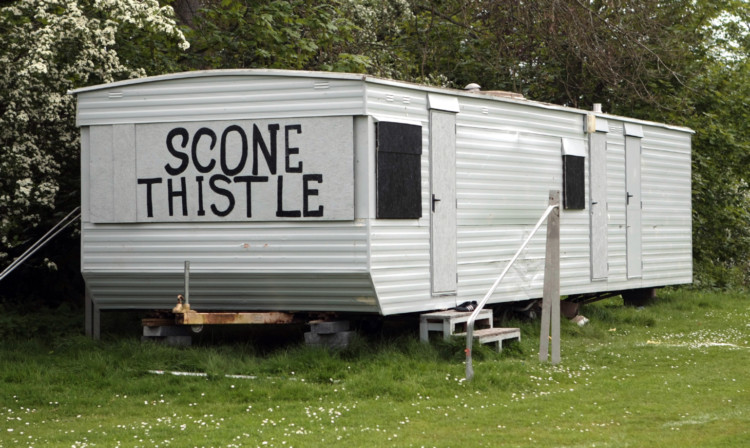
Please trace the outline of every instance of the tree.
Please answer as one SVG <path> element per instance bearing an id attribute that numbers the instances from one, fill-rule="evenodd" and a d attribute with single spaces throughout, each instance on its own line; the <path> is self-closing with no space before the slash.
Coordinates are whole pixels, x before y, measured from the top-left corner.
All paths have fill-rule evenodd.
<path id="1" fill-rule="evenodd" d="M 602 102 L 606 112 L 690 127 L 696 131 L 693 141 L 694 262 L 698 285 L 750 285 L 750 191 L 748 187 L 750 168 L 750 107 L 750 66 L 747 59 L 750 46 L 750 5 L 747 1 L 575 0 L 542 0 L 524 3 L 513 0 L 438 1 L 412 0 L 414 24 L 400 42 L 406 49 L 402 52 L 412 56 L 416 72 L 403 65 L 408 79 L 440 72 L 456 88 L 475 81 L 488 90 L 507 90 L 521 93 L 530 99 L 584 108 Z"/>
<path id="2" fill-rule="evenodd" d="M 16 0 L 0 11 L 0 261 L 40 234 L 39 230 L 78 204 L 78 131 L 74 123 L 74 99 L 65 91 L 81 86 L 186 69 L 244 68 L 274 68 L 358 72 L 405 80 L 460 88 L 475 81 L 486 90 L 510 90 L 535 100 L 584 108 L 602 102 L 606 112 L 693 127 L 695 264 L 700 282 L 719 285 L 750 281 L 750 197 L 747 174 L 750 170 L 749 99 L 750 4 L 745 0 L 541 0 L 523 3 L 516 0 L 281 0 L 162 0 L 163 7 L 154 0 Z M 179 12 L 182 28 L 177 25 L 170 4 Z"/>
<path id="3" fill-rule="evenodd" d="M 333 0 L 325 2 L 310 0 L 247 1 L 243 0 L 206 0 L 196 13 L 185 17 L 185 23 L 190 26 L 189 36 L 192 46 L 186 65 L 191 68 L 271 68 L 378 73 L 387 76 L 396 74 L 389 71 L 388 40 L 399 34 L 399 25 L 410 13 L 406 0 Z M 179 0 L 174 5 L 179 10 L 187 9 L 192 0 Z"/>
<path id="4" fill-rule="evenodd" d="M 172 9 L 162 7 L 154 0 L 20 0 L 0 8 L 0 137 L 0 260 L 16 253 L 43 232 L 38 227 L 47 227 L 79 204 L 79 130 L 75 125 L 75 98 L 67 94 L 68 90 L 78 87 L 175 70 L 176 53 L 189 46 L 172 17 Z"/>
<path id="5" fill-rule="evenodd" d="M 734 34 L 734 38 L 717 42 L 707 56 L 711 61 L 706 70 L 691 78 L 685 107 L 669 118 L 697 130 L 693 140 L 693 201 L 694 257 L 696 265 L 696 279 L 699 285 L 725 287 L 741 284 L 750 285 L 750 57 L 750 48 L 747 29 L 734 28 L 723 27 L 719 37 Z M 750 22 L 745 14 L 745 24 Z"/>

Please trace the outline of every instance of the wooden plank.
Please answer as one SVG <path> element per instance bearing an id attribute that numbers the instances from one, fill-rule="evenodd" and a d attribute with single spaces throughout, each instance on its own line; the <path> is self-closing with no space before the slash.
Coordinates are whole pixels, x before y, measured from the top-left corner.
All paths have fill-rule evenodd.
<path id="1" fill-rule="evenodd" d="M 521 333 L 519 328 L 487 328 L 473 331 L 473 338 L 477 340 L 481 344 L 495 344 L 497 350 L 502 351 L 502 342 L 505 340 L 516 340 L 520 341 L 521 337 Z M 466 338 L 466 333 L 460 333 L 453 335 Z"/>
<path id="2" fill-rule="evenodd" d="M 152 327 L 171 326 L 175 326 L 175 318 L 170 318 L 156 317 L 154 318 L 143 318 L 141 321 L 142 326 Z"/>
<path id="3" fill-rule="evenodd" d="M 451 310 L 420 314 L 420 340 L 424 342 L 429 342 L 429 332 L 443 332 L 443 339 L 449 339 L 454 333 L 456 324 L 466 323 L 473 312 L 466 312 Z M 492 323 L 493 313 L 491 309 L 484 309 L 479 312 L 474 324 L 485 325 L 492 328 Z"/>
<path id="4" fill-rule="evenodd" d="M 540 337 L 540 350 L 539 357 L 540 361 L 546 361 L 549 355 L 550 339 L 552 343 L 552 363 L 559 363 L 560 359 L 560 306 L 559 302 L 560 288 L 559 276 L 561 267 L 559 263 L 560 253 L 559 245 L 560 191 L 550 191 L 549 204 L 559 206 L 548 216 L 545 261 L 545 269 L 543 289 L 542 317 Z"/>
<path id="5" fill-rule="evenodd" d="M 181 314 L 176 314 L 175 322 L 179 325 L 202 325 L 206 324 L 211 325 L 242 324 L 284 324 L 292 322 L 294 316 L 288 313 L 278 312 L 211 312 L 201 313 L 193 311 L 189 311 Z"/>
<path id="6" fill-rule="evenodd" d="M 561 359 L 560 334 L 560 209 L 558 208 L 550 214 L 548 221 L 547 238 L 547 254 L 545 257 L 545 279 L 550 278 L 549 292 L 548 293 L 551 306 L 551 360 L 552 364 L 558 364 Z M 555 202 L 559 205 L 559 193 L 555 192 Z"/>

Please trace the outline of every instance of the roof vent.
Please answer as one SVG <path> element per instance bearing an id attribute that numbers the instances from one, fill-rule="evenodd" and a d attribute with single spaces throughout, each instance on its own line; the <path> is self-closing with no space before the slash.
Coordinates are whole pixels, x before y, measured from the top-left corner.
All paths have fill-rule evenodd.
<path id="1" fill-rule="evenodd" d="M 464 87 L 464 90 L 471 92 L 479 92 L 481 88 L 481 87 L 479 84 L 475 83 L 470 83 Z"/>
<path id="2" fill-rule="evenodd" d="M 593 109 L 592 107 L 593 112 L 598 113 L 602 113 L 602 104 L 600 103 L 593 103 Z"/>
<path id="3" fill-rule="evenodd" d="M 479 93 L 495 97 L 501 98 L 505 98 L 519 100 L 523 100 L 524 96 L 519 93 L 495 90 L 481 91 L 481 86 L 476 83 L 471 83 L 464 87 L 465 91 L 473 93 Z"/>

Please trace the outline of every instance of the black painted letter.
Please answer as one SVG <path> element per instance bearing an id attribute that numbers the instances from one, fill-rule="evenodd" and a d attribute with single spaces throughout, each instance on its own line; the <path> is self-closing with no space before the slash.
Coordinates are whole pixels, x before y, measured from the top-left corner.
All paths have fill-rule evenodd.
<path id="1" fill-rule="evenodd" d="M 318 190 L 309 188 L 308 182 L 315 181 L 319 183 L 323 183 L 323 178 L 322 174 L 305 174 L 303 177 L 303 216 L 308 217 L 323 217 L 324 206 L 320 205 L 317 210 L 311 211 L 309 209 L 309 205 L 308 196 L 318 196 Z"/>
<path id="2" fill-rule="evenodd" d="M 221 139 L 221 164 L 222 172 L 228 176 L 233 176 L 240 173 L 244 167 L 247 159 L 248 146 L 247 137 L 245 133 L 241 127 L 237 125 L 231 125 L 224 130 Z M 227 149 L 226 145 L 227 135 L 233 131 L 238 133 L 241 139 L 241 157 L 239 163 L 234 169 L 230 169 L 227 165 Z"/>
<path id="3" fill-rule="evenodd" d="M 297 124 L 298 125 L 289 125 L 285 126 L 285 171 L 288 173 L 302 173 L 303 169 L 301 160 L 296 167 L 290 167 L 290 155 L 295 154 L 299 154 L 299 147 L 289 147 L 290 130 L 296 130 L 296 134 L 301 134 L 301 125 Z"/>
<path id="4" fill-rule="evenodd" d="M 180 165 L 175 169 L 168 164 L 164 167 L 168 174 L 173 175 L 178 175 L 185 171 L 189 163 L 189 157 L 187 154 L 177 151 L 174 147 L 172 141 L 178 135 L 182 137 L 181 147 L 186 148 L 188 143 L 189 135 L 188 131 L 184 128 L 174 128 L 168 134 L 166 140 L 168 152 L 181 161 Z"/>
<path id="5" fill-rule="evenodd" d="M 162 178 L 147 178 L 143 179 L 138 179 L 137 182 L 140 185 L 145 184 L 146 186 L 147 215 L 149 218 L 153 217 L 153 212 L 152 189 L 152 185 L 162 183 Z"/>
<path id="6" fill-rule="evenodd" d="M 242 182 L 246 183 L 246 217 L 251 218 L 252 216 L 252 203 L 251 199 L 252 197 L 251 184 L 254 182 L 268 182 L 268 176 L 237 176 L 232 179 L 236 183 Z"/>
<path id="7" fill-rule="evenodd" d="M 258 127 L 254 123 L 253 128 L 253 167 L 252 171 L 253 175 L 258 175 L 258 148 L 260 147 L 271 174 L 275 175 L 277 170 L 277 132 L 280 128 L 280 125 L 276 124 L 270 124 L 268 128 L 271 138 L 270 143 L 270 152 L 264 141 L 261 133 Z"/>
<path id="8" fill-rule="evenodd" d="M 192 148 L 192 157 L 193 163 L 198 171 L 201 173 L 208 173 L 215 167 L 215 160 L 212 159 L 207 165 L 202 165 L 199 161 L 197 156 L 198 144 L 201 137 L 205 135 L 209 136 L 211 139 L 211 143 L 209 149 L 211 152 L 214 148 L 217 140 L 216 134 L 211 129 L 203 127 L 198 130 L 193 137 Z"/>
<path id="9" fill-rule="evenodd" d="M 187 201 L 186 182 L 185 177 L 180 177 L 181 190 L 175 191 L 173 189 L 173 179 L 168 179 L 168 190 L 169 212 L 169 216 L 174 216 L 173 209 L 173 199 L 176 197 L 182 197 L 182 216 L 187 216 Z"/>
<path id="10" fill-rule="evenodd" d="M 203 176 L 196 176 L 196 180 L 198 187 L 198 207 L 197 216 L 205 216 L 205 212 L 203 202 Z"/>
<path id="11" fill-rule="evenodd" d="M 283 176 L 277 176 L 277 206 L 276 217 L 300 217 L 302 213 L 298 210 L 283 210 Z"/>
<path id="12" fill-rule="evenodd" d="M 211 205 L 211 209 L 216 216 L 223 217 L 228 215 L 234 209 L 235 201 L 231 191 L 220 187 L 215 183 L 218 181 L 222 181 L 227 183 L 227 184 L 231 183 L 230 178 L 219 174 L 216 174 L 211 177 L 209 181 L 209 185 L 211 189 L 216 193 L 226 197 L 229 202 L 227 208 L 224 210 L 220 210 L 213 204 Z"/>

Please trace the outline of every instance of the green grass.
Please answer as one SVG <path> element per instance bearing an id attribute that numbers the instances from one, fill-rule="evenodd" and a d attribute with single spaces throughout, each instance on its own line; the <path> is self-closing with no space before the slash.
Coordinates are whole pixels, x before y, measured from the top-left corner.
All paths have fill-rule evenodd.
<path id="1" fill-rule="evenodd" d="M 192 348 L 176 348 L 138 341 L 137 327 L 105 335 L 101 342 L 70 333 L 70 310 L 56 319 L 69 324 L 46 330 L 31 338 L 6 335 L 0 349 L 0 447 L 196 447 L 435 446 L 442 447 L 511 446 L 600 447 L 750 446 L 750 297 L 745 293 L 713 293 L 665 289 L 654 304 L 642 309 L 626 307 L 616 298 L 583 307 L 582 313 L 592 321 L 582 328 L 564 320 L 562 327 L 562 363 L 556 366 L 538 362 L 538 322 L 509 322 L 522 328 L 523 341 L 498 354 L 483 348 L 476 349 L 474 381 L 464 381 L 463 342 L 419 344 L 416 324 L 388 326 L 382 334 L 361 336 L 346 350 L 338 352 L 302 347 L 300 329 L 292 329 L 287 338 L 276 329 L 272 339 L 265 333 L 205 334 Z M 147 373 L 156 369 L 207 373 L 207 377 L 180 377 Z M 227 378 L 224 374 L 252 375 L 255 379 Z"/>

